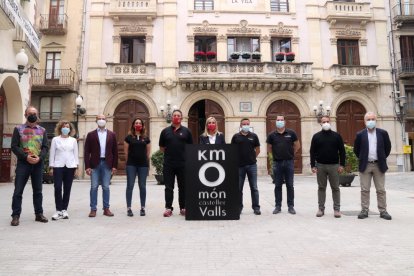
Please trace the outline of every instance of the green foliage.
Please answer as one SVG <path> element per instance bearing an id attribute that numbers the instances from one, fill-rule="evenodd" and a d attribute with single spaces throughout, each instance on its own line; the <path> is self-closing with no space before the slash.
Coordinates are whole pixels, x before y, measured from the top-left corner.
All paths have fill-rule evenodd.
<path id="1" fill-rule="evenodd" d="M 158 149 L 151 157 L 151 162 L 152 166 L 154 166 L 156 174 L 159 175 L 163 175 L 163 167 L 164 157 L 164 153 L 159 150 Z"/>
<path id="2" fill-rule="evenodd" d="M 273 156 L 272 152 L 268 152 L 268 160 L 269 168 L 270 172 L 269 173 L 272 177 L 273 179 L 273 171 L 272 166 L 273 168 L 272 164 L 273 166 Z"/>
<path id="3" fill-rule="evenodd" d="M 357 172 L 358 170 L 359 161 L 357 157 L 353 151 L 353 147 L 345 144 L 345 148 L 346 156 L 345 166 L 344 173 L 348 173 Z"/>

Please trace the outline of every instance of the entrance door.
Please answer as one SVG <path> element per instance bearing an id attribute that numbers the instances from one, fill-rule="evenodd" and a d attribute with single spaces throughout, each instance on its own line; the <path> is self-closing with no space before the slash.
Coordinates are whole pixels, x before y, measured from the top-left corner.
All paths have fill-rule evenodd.
<path id="1" fill-rule="evenodd" d="M 337 112 L 337 129 L 338 133 L 342 136 L 344 143 L 349 145 L 353 145 L 355 138 L 357 132 L 365 127 L 364 118 L 366 111 L 364 107 L 357 101 L 350 100 L 344 102 L 338 107 Z"/>
<path id="2" fill-rule="evenodd" d="M 128 134 L 131 125 L 133 120 L 138 117 L 145 121 L 146 134 L 150 137 L 149 128 L 149 113 L 147 107 L 143 103 L 136 100 L 127 100 L 118 105 L 114 113 L 114 132 L 115 130 L 118 146 L 118 166 L 119 174 L 125 174 L 126 161 L 123 147 L 125 138 Z"/>
<path id="3" fill-rule="evenodd" d="M 195 103 L 190 109 L 188 116 L 189 117 L 188 122 L 188 126 L 192 133 L 194 143 L 198 143 L 200 135 L 204 132 L 206 119 L 211 116 L 217 120 L 218 128 L 219 132 L 225 133 L 225 119 L 223 110 L 219 104 L 213 101 L 209 100 L 202 100 Z"/>
<path id="4" fill-rule="evenodd" d="M 272 103 L 269 107 L 266 114 L 267 119 L 266 120 L 266 129 L 268 134 L 276 129 L 275 123 L 278 115 L 283 115 L 285 118 L 287 128 L 293 129 L 296 133 L 301 144 L 301 118 L 300 113 L 298 109 L 292 102 L 285 100 L 279 100 Z M 295 157 L 295 162 L 294 166 L 295 170 L 295 173 L 302 173 L 302 149 L 301 147 Z"/>

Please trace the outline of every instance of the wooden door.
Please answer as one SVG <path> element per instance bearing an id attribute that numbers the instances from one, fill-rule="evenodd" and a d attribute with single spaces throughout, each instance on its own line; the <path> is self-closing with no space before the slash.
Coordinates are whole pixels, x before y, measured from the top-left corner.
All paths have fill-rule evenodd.
<path id="1" fill-rule="evenodd" d="M 225 119 L 224 112 L 220 105 L 214 101 L 208 100 L 202 100 L 195 103 L 190 109 L 188 116 L 189 117 L 188 122 L 188 126 L 192 133 L 194 143 L 198 143 L 200 135 L 204 132 L 206 119 L 211 116 L 216 118 L 218 126 L 218 130 L 223 133 L 225 133 Z"/>
<path id="2" fill-rule="evenodd" d="M 344 143 L 353 146 L 356 134 L 361 129 L 365 128 L 364 117 L 366 111 L 364 107 L 357 101 L 350 100 L 344 102 L 338 107 L 337 112 L 337 129 L 338 133 L 342 136 Z"/>
<path id="3" fill-rule="evenodd" d="M 147 136 L 150 136 L 149 129 L 150 131 L 149 122 L 149 113 L 147 107 L 143 103 L 136 100 L 127 100 L 118 105 L 114 113 L 114 130 L 116 134 L 118 146 L 118 174 L 125 174 L 126 161 L 123 147 L 125 138 L 128 134 L 132 123 L 134 119 L 138 117 L 144 120 L 145 124 L 146 132 Z M 152 144 L 155 141 L 151 141 Z"/>
<path id="4" fill-rule="evenodd" d="M 269 107 L 266 114 L 267 119 L 266 120 L 266 126 L 267 134 L 269 134 L 276 129 L 275 123 L 278 115 L 284 115 L 286 123 L 286 127 L 295 131 L 302 146 L 301 139 L 301 118 L 300 113 L 298 109 L 292 102 L 285 100 L 279 100 L 272 103 Z M 302 173 L 302 148 L 300 148 L 298 152 L 295 156 L 295 163 L 294 165 L 295 169 L 295 173 Z"/>

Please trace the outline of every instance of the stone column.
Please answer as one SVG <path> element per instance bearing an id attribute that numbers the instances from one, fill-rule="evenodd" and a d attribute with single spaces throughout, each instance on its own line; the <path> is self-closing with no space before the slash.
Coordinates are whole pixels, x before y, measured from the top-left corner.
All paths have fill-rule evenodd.
<path id="1" fill-rule="evenodd" d="M 260 38 L 260 51 L 262 55 L 261 56 L 261 61 L 264 62 L 271 62 L 272 60 L 272 50 L 270 46 L 270 37 L 267 35 L 265 35 Z"/>
<path id="2" fill-rule="evenodd" d="M 218 35 L 217 38 L 217 61 L 226 61 L 228 60 L 227 55 L 228 55 L 227 50 L 227 37 L 224 35 Z"/>

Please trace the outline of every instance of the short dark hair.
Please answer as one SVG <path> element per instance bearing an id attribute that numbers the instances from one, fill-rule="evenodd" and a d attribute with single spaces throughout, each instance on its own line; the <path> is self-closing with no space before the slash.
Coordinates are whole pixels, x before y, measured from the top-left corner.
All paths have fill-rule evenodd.
<path id="1" fill-rule="evenodd" d="M 241 119 L 240 123 L 241 125 L 242 121 L 247 120 L 250 122 L 250 119 L 246 117 L 245 117 Z"/>
<path id="2" fill-rule="evenodd" d="M 181 118 L 183 115 L 182 111 L 178 109 L 174 109 L 172 113 L 173 115 L 175 112 L 179 112 L 181 114 Z"/>

